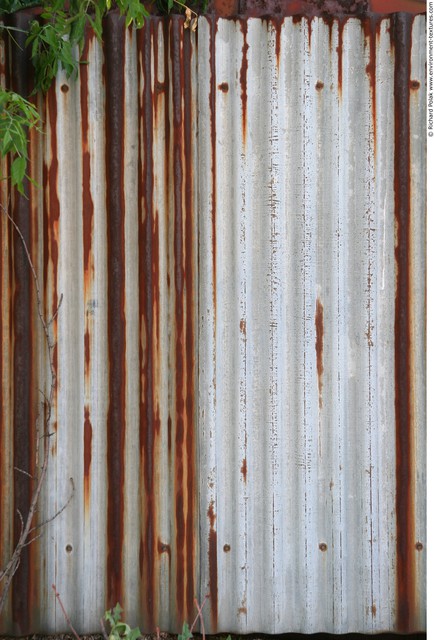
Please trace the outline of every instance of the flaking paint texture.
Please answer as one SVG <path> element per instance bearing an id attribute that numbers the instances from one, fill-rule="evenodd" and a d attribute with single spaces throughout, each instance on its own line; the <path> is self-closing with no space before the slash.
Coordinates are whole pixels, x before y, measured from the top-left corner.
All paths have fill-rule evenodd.
<path id="1" fill-rule="evenodd" d="M 408 15 L 327 18 L 235 19 L 201 17 L 196 34 L 184 29 L 182 17 L 149 19 L 142 31 L 124 30 L 123 23 L 112 12 L 104 21 L 104 46 L 88 34 L 77 82 L 59 75 L 42 104 L 46 134 L 30 137 L 31 173 L 42 188 L 27 185 L 27 199 L 1 189 L 2 200 L 22 229 L 40 278 L 44 307 L 50 316 L 63 293 L 63 303 L 53 326 L 57 390 L 53 409 L 51 457 L 40 517 L 47 518 L 67 501 L 73 477 L 76 492 L 69 506 L 26 551 L 12 587 L 0 631 L 19 634 L 68 630 L 51 588 L 54 582 L 78 632 L 98 631 L 101 612 L 121 601 L 128 622 L 150 632 L 157 626 L 175 632 L 196 614 L 194 600 L 210 596 L 204 611 L 207 632 L 417 632 L 425 629 L 425 131 L 425 19 Z M 29 269 L 18 240 L 3 216 L 1 220 L 1 443 L 0 558 L 4 564 L 19 528 L 16 509 L 26 512 L 30 480 L 12 467 L 35 472 L 35 426 L 48 373 Z M 20 91 L 31 91 L 31 72 L 26 54 L 9 44 L 0 69 Z M 14 18 L 17 26 L 30 17 L 25 12 Z"/>

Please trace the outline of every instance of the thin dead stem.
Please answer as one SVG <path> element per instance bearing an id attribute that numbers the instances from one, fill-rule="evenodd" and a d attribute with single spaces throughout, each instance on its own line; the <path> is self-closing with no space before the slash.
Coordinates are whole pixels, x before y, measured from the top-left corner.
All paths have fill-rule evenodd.
<path id="1" fill-rule="evenodd" d="M 54 590 L 56 599 L 58 600 L 60 606 L 65 619 L 68 625 L 76 639 L 76 640 L 80 640 L 80 637 L 73 626 L 71 621 L 66 611 L 62 601 L 60 597 L 60 595 L 57 591 L 55 584 L 52 584 L 52 589 Z"/>
<path id="2" fill-rule="evenodd" d="M 31 532 L 47 524 L 57 517 L 69 503 L 74 492 L 74 486 L 71 478 L 73 490 L 71 495 L 66 504 L 52 517 L 36 526 L 32 526 L 33 520 L 37 511 L 37 507 L 48 469 L 49 455 L 49 442 L 50 434 L 49 429 L 56 386 L 56 375 L 53 355 L 55 344 L 51 339 L 50 328 L 59 311 L 63 299 L 60 295 L 59 303 L 52 317 L 47 321 L 43 312 L 41 292 L 38 277 L 25 239 L 20 229 L 4 206 L 0 204 L 0 208 L 11 224 L 19 237 L 32 275 L 36 294 L 38 316 L 43 330 L 45 344 L 48 356 L 50 372 L 50 387 L 48 395 L 44 394 L 44 404 L 45 416 L 43 424 L 43 457 L 42 466 L 38 477 L 34 478 L 36 483 L 32 493 L 28 512 L 25 520 L 22 514 L 18 512 L 21 524 L 21 529 L 19 537 L 11 557 L 4 570 L 0 571 L 0 581 L 5 580 L 0 599 L 0 615 L 4 607 L 11 583 L 20 563 L 21 554 L 24 548 L 41 536 L 30 537 Z M 38 461 L 40 452 L 39 439 L 39 428 L 37 427 L 37 455 Z M 31 476 L 20 469 L 16 469 L 19 471 Z"/>
<path id="3" fill-rule="evenodd" d="M 103 618 L 100 618 L 100 624 L 102 632 L 103 635 L 105 640 L 109 640 L 109 638 L 106 631 L 104 624 L 104 622 Z"/>
<path id="4" fill-rule="evenodd" d="M 201 605 L 199 605 L 198 601 L 195 597 L 194 602 L 194 603 L 198 611 L 198 612 L 190 628 L 190 633 L 193 633 L 193 630 L 196 623 L 199 618 L 200 618 L 201 624 L 201 628 L 203 640 L 205 640 L 205 627 L 202 612 L 203 608 L 206 603 L 207 599 L 209 598 L 209 594 L 206 594 L 203 601 Z"/>

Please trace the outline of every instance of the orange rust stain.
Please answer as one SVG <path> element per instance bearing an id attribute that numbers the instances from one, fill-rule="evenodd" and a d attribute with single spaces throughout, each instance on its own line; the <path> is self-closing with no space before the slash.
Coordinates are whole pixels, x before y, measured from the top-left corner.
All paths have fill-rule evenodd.
<path id="1" fill-rule="evenodd" d="M 283 21 L 283 17 L 277 17 L 273 16 L 270 20 L 274 27 L 276 41 L 275 39 L 275 53 L 277 68 L 279 71 L 280 63 L 281 41 L 281 28 Z"/>
<path id="2" fill-rule="evenodd" d="M 376 61 L 377 39 L 380 35 L 381 21 L 377 16 L 365 18 L 363 22 L 365 41 L 369 43 L 369 62 L 366 66 L 366 72 L 370 80 L 370 87 L 372 102 L 372 127 L 373 131 L 374 155 L 376 152 Z"/>
<path id="3" fill-rule="evenodd" d="M 411 80 L 410 83 L 410 89 L 414 91 L 418 90 L 420 87 L 420 82 L 416 80 Z"/>
<path id="4" fill-rule="evenodd" d="M 84 337 L 84 341 L 85 369 L 85 378 L 87 379 L 89 375 L 90 363 L 90 336 L 88 328 L 87 327 L 85 333 Z"/>
<path id="5" fill-rule="evenodd" d="M 324 87 L 324 83 L 321 81 L 317 81 L 315 88 L 317 91 L 321 91 Z"/>
<path id="6" fill-rule="evenodd" d="M 377 609 L 375 604 L 373 604 L 371 608 L 371 612 L 373 617 L 376 617 Z"/>
<path id="7" fill-rule="evenodd" d="M 218 615 L 218 574 L 217 551 L 217 533 L 214 528 L 215 526 L 216 516 L 214 512 L 214 506 L 212 502 L 209 506 L 207 514 L 209 519 L 210 526 L 208 538 L 208 551 L 209 573 L 209 587 L 210 595 L 211 619 L 213 630 L 215 631 L 217 627 Z"/>
<path id="8" fill-rule="evenodd" d="M 242 59 L 240 71 L 241 98 L 242 106 L 242 125 L 243 143 L 246 144 L 247 126 L 247 73 L 248 65 L 247 54 L 249 47 L 247 43 L 247 20 L 240 20 L 240 24 L 243 35 Z"/>
<path id="9" fill-rule="evenodd" d="M 241 468 L 240 470 L 243 477 L 244 484 L 245 482 L 246 484 L 247 474 L 247 463 L 246 458 L 244 458 L 242 464 Z"/>
<path id="10" fill-rule="evenodd" d="M 323 364 L 323 343 L 324 329 L 323 306 L 320 300 L 317 298 L 316 305 L 315 321 L 316 335 L 316 341 L 315 346 L 316 350 L 317 370 L 319 397 L 319 405 L 322 409 L 322 398 L 323 376 L 324 367 Z"/>
<path id="11" fill-rule="evenodd" d="M 241 607 L 239 608 L 238 609 L 238 614 L 241 615 L 247 615 L 247 608 L 245 607 Z"/>
<path id="12" fill-rule="evenodd" d="M 58 250 L 58 226 L 60 214 L 60 204 L 57 191 L 58 180 L 57 138 L 56 134 L 57 114 L 57 102 L 54 87 L 47 94 L 46 102 L 47 106 L 47 119 L 51 137 L 50 154 L 50 162 L 47 167 L 44 162 L 43 173 L 43 182 L 46 187 L 44 191 L 44 246 L 48 247 L 44 264 L 44 284 L 49 282 L 48 274 L 51 261 L 52 276 L 53 280 L 52 295 L 52 314 L 56 313 L 58 302 L 58 298 L 56 286 L 57 280 Z"/>
<path id="13" fill-rule="evenodd" d="M 338 44 L 337 48 L 338 58 L 338 88 L 339 98 L 342 94 L 342 88 L 343 66 L 343 32 L 346 20 L 344 19 L 339 19 L 338 24 Z"/>
<path id="14" fill-rule="evenodd" d="M 167 553 L 170 557 L 171 551 L 170 544 L 164 543 L 160 540 L 162 539 L 158 539 L 158 551 L 160 554 Z"/>
<path id="15" fill-rule="evenodd" d="M 152 240 L 152 276 L 153 306 L 154 319 L 153 326 L 153 330 L 156 339 L 155 344 L 155 349 L 158 353 L 160 341 L 160 324 L 159 320 L 160 314 L 160 300 L 159 277 L 159 266 L 160 262 L 159 253 L 159 219 L 158 212 L 157 210 L 153 221 Z"/>
<path id="16" fill-rule="evenodd" d="M 412 299 L 411 244 L 411 202 L 410 113 L 411 45 L 413 16 L 401 13 L 391 16 L 391 38 L 395 53 L 394 97 L 395 101 L 395 173 L 394 177 L 396 242 L 395 255 L 397 274 L 395 296 L 395 376 L 396 466 L 397 592 L 397 632 L 404 633 L 413 630 L 416 617 L 416 575 L 414 545 L 414 527 L 415 521 L 414 488 L 415 477 L 414 460 L 413 355 Z"/>
<path id="17" fill-rule="evenodd" d="M 241 334 L 242 332 L 245 337 L 246 333 L 246 323 L 245 319 L 242 319 L 240 322 L 240 328 Z"/>
<path id="18" fill-rule="evenodd" d="M 92 456 L 92 427 L 90 419 L 90 413 L 89 408 L 87 405 L 84 410 L 84 435 L 83 433 L 84 440 L 84 500 L 86 513 L 89 513 L 90 501 L 90 472 Z"/>
<path id="19" fill-rule="evenodd" d="M 222 92 L 227 93 L 229 89 L 229 87 L 227 82 L 224 82 L 220 84 L 219 83 L 218 87 Z"/>
<path id="20" fill-rule="evenodd" d="M 213 503 L 214 502 L 210 503 L 207 513 L 208 518 L 210 523 L 210 527 L 213 528 L 214 528 L 216 519 L 216 516 L 214 512 L 214 507 Z"/>

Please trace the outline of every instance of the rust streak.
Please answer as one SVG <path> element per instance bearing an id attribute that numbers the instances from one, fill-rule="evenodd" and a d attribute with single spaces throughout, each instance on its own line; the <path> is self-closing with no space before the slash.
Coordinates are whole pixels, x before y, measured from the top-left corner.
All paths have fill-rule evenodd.
<path id="1" fill-rule="evenodd" d="M 189 30 L 182 29 L 183 39 L 184 97 L 184 131 L 185 193 L 185 294 L 186 316 L 185 348 L 186 352 L 185 363 L 186 392 L 186 446 L 187 468 L 187 496 L 186 553 L 187 557 L 186 596 L 189 618 L 194 614 L 195 580 L 195 567 L 194 563 L 195 553 L 195 500 L 196 488 L 195 479 L 196 471 L 194 462 L 196 458 L 195 443 L 195 365 L 195 319 L 196 307 L 195 284 L 195 221 L 193 217 L 194 208 L 193 203 L 194 176 L 193 149 L 194 140 L 192 126 L 193 119 L 191 70 L 193 50 L 191 43 L 191 36 Z"/>
<path id="2" fill-rule="evenodd" d="M 397 14 L 392 17 L 392 41 L 395 51 L 395 73 L 394 88 L 395 110 L 395 174 L 394 179 L 395 201 L 395 221 L 396 233 L 395 256 L 397 273 L 395 307 L 395 405 L 396 427 L 396 508 L 397 530 L 397 595 L 398 631 L 402 633 L 411 632 L 414 628 L 416 592 L 414 558 L 414 470 L 412 462 L 414 453 L 413 436 L 414 423 L 413 410 L 412 370 L 413 366 L 412 353 L 413 349 L 411 319 L 412 290 L 411 269 L 411 201 L 410 176 L 410 133 L 409 100 L 411 37 L 412 17 L 404 14 Z"/>
<path id="3" fill-rule="evenodd" d="M 218 573 L 217 550 L 217 533 L 215 529 L 216 516 L 214 510 L 214 505 L 212 502 L 209 506 L 207 514 L 209 521 L 208 550 L 209 572 L 209 587 L 210 595 L 211 617 L 212 631 L 215 632 L 217 628 L 218 616 Z"/>
<path id="4" fill-rule="evenodd" d="M 242 110 L 242 124 L 243 144 L 246 145 L 247 127 L 247 75 L 248 65 L 247 54 L 249 47 L 247 43 L 247 27 L 248 23 L 247 19 L 240 19 L 240 25 L 243 36 L 242 59 L 239 75 L 240 79 Z"/>
<path id="5" fill-rule="evenodd" d="M 194 490 L 195 486 L 194 449 L 194 315 L 195 311 L 194 296 L 194 263 L 192 205 L 193 188 L 192 147 L 192 116 L 190 67 L 192 55 L 190 33 L 183 29 L 182 19 L 178 18 L 172 22 L 172 38 L 171 42 L 173 77 L 173 165 L 174 187 L 174 241 L 175 333 L 176 416 L 175 425 L 176 551 L 177 555 L 176 572 L 178 614 L 186 619 L 194 615 Z"/>
<path id="6" fill-rule="evenodd" d="M 281 40 L 281 29 L 283 22 L 283 17 L 274 17 L 269 19 L 273 25 L 275 34 L 275 52 L 277 69 L 279 70 L 280 64 Z"/>
<path id="7" fill-rule="evenodd" d="M 91 479 L 90 474 L 92 455 L 92 425 L 90 419 L 90 411 L 88 406 L 85 406 L 84 411 L 84 432 L 83 436 L 84 442 L 84 456 L 83 460 L 84 466 L 84 502 L 86 515 L 89 516 L 90 512 L 90 481 Z"/>
<path id="8" fill-rule="evenodd" d="M 12 273 L 14 284 L 12 303 L 13 344 L 13 382 L 13 466 L 31 474 L 34 470 L 34 427 L 36 416 L 34 410 L 33 388 L 35 383 L 34 376 L 34 346 L 33 341 L 34 329 L 32 325 L 33 309 L 33 285 L 29 267 L 23 247 L 17 233 L 12 233 L 13 254 Z M 34 581 L 33 571 L 35 547 L 29 546 L 24 549 L 20 557 L 20 564 L 11 587 L 12 617 L 19 636 L 30 631 Z M 25 34 L 15 31 L 16 44 L 11 46 L 11 86 L 13 90 L 22 95 L 28 96 L 31 90 L 29 70 L 24 44 Z M 30 502 L 32 484 L 23 473 L 14 473 L 10 488 L 13 493 L 14 514 L 13 525 L 13 543 L 16 544 L 21 531 L 21 521 L 17 513 L 27 514 Z M 13 202 L 12 216 L 22 233 L 27 245 L 31 251 L 33 234 L 31 210 L 31 200 L 15 191 Z M 15 14 L 12 19 L 13 26 L 19 29 L 27 29 L 29 16 Z M 29 184 L 26 179 L 24 187 L 26 196 L 30 196 Z"/>
<path id="9" fill-rule="evenodd" d="M 241 468 L 240 470 L 243 477 L 244 484 L 245 482 L 246 484 L 247 476 L 247 463 L 246 458 L 244 458 L 242 464 Z"/>
<path id="10" fill-rule="evenodd" d="M 124 80 L 123 73 L 125 58 L 124 25 L 115 14 L 109 13 L 104 20 L 105 35 L 104 44 L 106 96 L 106 139 L 107 211 L 107 257 L 108 287 L 107 291 L 108 311 L 109 401 L 107 420 L 107 459 L 108 481 L 107 532 L 108 544 L 106 602 L 108 606 L 113 606 L 113 602 L 123 601 L 123 564 L 122 560 L 124 544 L 124 488 L 125 474 L 124 463 L 125 441 L 125 412 L 126 408 L 125 387 L 125 239 L 124 164 L 123 152 L 124 144 Z"/>
<path id="11" fill-rule="evenodd" d="M 324 321 L 323 306 L 320 300 L 317 298 L 316 305 L 315 321 L 316 339 L 315 347 L 316 351 L 317 369 L 319 399 L 319 407 L 322 408 L 322 398 L 323 376 L 324 367 L 323 364 L 323 348 L 324 326 Z"/>
<path id="12" fill-rule="evenodd" d="M 155 497 L 154 493 L 155 461 L 155 437 L 159 427 L 158 399 L 155 386 L 154 359 L 158 363 L 158 342 L 154 335 L 158 331 L 159 301 L 158 217 L 154 220 L 153 202 L 154 186 L 153 141 L 154 119 L 151 79 L 151 42 L 156 39 L 156 25 L 152 17 L 137 34 L 140 54 L 138 73 L 143 79 L 143 89 L 140 96 L 139 107 L 139 139 L 143 140 L 143 149 L 139 145 L 139 170 L 138 201 L 140 205 L 139 220 L 139 306 L 141 334 L 139 351 L 140 359 L 141 396 L 140 409 L 140 467 L 144 485 L 144 491 L 142 495 L 142 507 L 144 523 L 141 539 L 140 572 L 143 577 L 147 623 L 151 628 L 155 626 L 154 613 L 154 588 L 156 539 L 155 534 Z"/>
<path id="13" fill-rule="evenodd" d="M 85 378 L 86 386 L 90 385 L 89 384 L 90 359 L 90 336 L 89 331 L 90 330 L 86 329 L 84 337 L 84 349 L 85 363 L 84 361 L 85 367 Z"/>
<path id="14" fill-rule="evenodd" d="M 366 67 L 366 73 L 368 74 L 370 81 L 370 87 L 372 103 L 372 126 L 374 150 L 374 158 L 376 154 L 376 61 L 377 39 L 379 37 L 381 25 L 381 21 L 378 16 L 363 19 L 363 25 L 365 36 L 365 44 L 367 40 L 369 44 L 369 62 Z"/>
<path id="15" fill-rule="evenodd" d="M 215 87 L 216 79 L 215 40 L 217 27 L 215 17 L 208 18 L 210 31 L 210 56 L 209 60 L 210 68 L 210 90 L 209 95 L 210 117 L 211 143 L 211 175 L 212 179 L 211 194 L 211 213 L 212 235 L 213 278 L 213 298 L 214 320 L 214 332 L 216 327 L 217 299 L 217 295 L 216 291 L 217 285 L 217 241 L 216 236 L 217 214 L 217 197 L 216 174 L 217 169 L 216 160 L 216 91 Z"/>
<path id="16" fill-rule="evenodd" d="M 346 19 L 339 18 L 338 21 L 338 43 L 337 47 L 338 59 L 338 92 L 340 98 L 342 95 L 342 89 L 343 67 L 343 32 L 346 21 Z"/>

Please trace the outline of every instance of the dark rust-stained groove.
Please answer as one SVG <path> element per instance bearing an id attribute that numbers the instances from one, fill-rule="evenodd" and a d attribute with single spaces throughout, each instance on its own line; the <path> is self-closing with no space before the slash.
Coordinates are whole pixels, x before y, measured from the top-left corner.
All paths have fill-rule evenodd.
<path id="1" fill-rule="evenodd" d="M 153 153 L 153 109 L 154 105 L 151 82 L 151 40 L 156 37 L 156 24 L 150 18 L 141 31 L 137 32 L 139 53 L 138 60 L 139 65 L 138 72 L 143 81 L 143 88 L 139 102 L 139 139 L 143 141 L 143 146 L 139 144 L 139 190 L 138 194 L 139 208 L 139 281 L 140 345 L 139 349 L 140 361 L 141 398 L 140 403 L 140 466 L 144 484 L 144 492 L 142 496 L 142 517 L 143 525 L 140 544 L 140 570 L 145 594 L 144 603 L 149 628 L 154 628 L 154 596 L 155 582 L 154 559 L 156 554 L 155 531 L 155 497 L 154 476 L 155 438 L 158 427 L 155 420 L 155 401 L 154 358 L 158 358 L 158 353 L 154 353 L 154 332 L 155 326 L 154 303 L 158 305 L 159 296 L 158 243 L 158 236 L 155 244 L 153 199 L 154 176 Z M 158 220 L 155 224 L 158 231 Z"/>
<path id="2" fill-rule="evenodd" d="M 397 534 L 397 622 L 399 632 L 407 632 L 412 630 L 415 611 L 414 531 L 413 458 L 412 370 L 411 309 L 411 224 L 410 145 L 409 92 L 412 16 L 404 14 L 395 14 L 391 20 L 391 32 L 395 55 L 394 99 L 395 105 L 395 173 L 394 177 L 396 242 L 395 249 L 396 270 L 395 327 L 395 408 L 396 430 L 396 512 Z"/>
<path id="3" fill-rule="evenodd" d="M 91 484 L 90 474 L 92 455 L 92 425 L 90 419 L 90 411 L 88 406 L 85 406 L 84 411 L 83 443 L 83 459 L 84 481 L 84 502 L 86 515 L 89 515 L 90 511 L 90 482 Z"/>
<path id="4" fill-rule="evenodd" d="M 345 18 L 339 18 L 338 21 L 338 43 L 337 47 L 338 59 L 338 91 L 340 98 L 342 94 L 343 63 L 343 33 L 344 29 L 347 19 Z"/>
<path id="5" fill-rule="evenodd" d="M 185 294 L 186 318 L 185 346 L 186 352 L 186 419 L 187 423 L 186 444 L 187 474 L 187 509 L 186 544 L 187 564 L 186 589 L 187 609 L 190 617 L 194 612 L 195 582 L 195 532 L 197 528 L 195 505 L 196 486 L 195 481 L 196 468 L 195 435 L 195 400 L 196 388 L 195 357 L 195 319 L 196 307 L 195 284 L 195 227 L 193 193 L 196 170 L 193 164 L 193 133 L 192 82 L 191 71 L 193 50 L 191 41 L 197 35 L 183 29 L 184 107 L 184 160 L 186 169 L 185 180 Z"/>
<path id="6" fill-rule="evenodd" d="M 247 33 L 248 23 L 247 19 L 240 19 L 240 25 L 243 36 L 242 59 L 239 75 L 240 80 L 241 92 L 242 114 L 242 128 L 243 144 L 246 145 L 247 127 L 247 75 L 248 65 L 247 54 L 249 46 L 247 42 Z"/>
<path id="7" fill-rule="evenodd" d="M 124 22 L 115 14 L 109 13 L 104 21 L 104 45 L 106 100 L 106 141 L 107 261 L 108 286 L 107 293 L 108 308 L 109 402 L 107 420 L 107 459 L 108 481 L 107 512 L 107 578 L 106 605 L 112 607 L 114 602 L 123 601 L 122 552 L 124 545 L 124 486 L 125 476 L 124 463 L 125 441 L 125 350 L 126 346 L 125 329 L 125 237 L 124 219 L 125 215 L 124 190 L 124 89 L 125 43 Z"/>
<path id="8" fill-rule="evenodd" d="M 214 509 L 214 503 L 210 503 L 207 514 L 209 522 L 208 547 L 209 579 L 209 589 L 211 613 L 211 622 L 213 631 L 216 632 L 218 621 L 218 576 L 217 543 L 217 532 L 215 527 L 216 517 Z"/>
<path id="9" fill-rule="evenodd" d="M 316 341 L 315 346 L 316 350 L 317 370 L 319 400 L 320 410 L 322 407 L 322 398 L 323 376 L 324 369 L 323 358 L 323 349 L 324 327 L 324 321 L 323 306 L 320 300 L 317 298 L 316 305 L 315 321 L 316 337 Z"/>
<path id="10" fill-rule="evenodd" d="M 182 611 L 186 619 L 194 615 L 194 533 L 195 525 L 194 502 L 195 487 L 194 440 L 194 403 L 195 383 L 194 360 L 194 262 L 192 208 L 192 136 L 191 78 L 190 74 L 191 52 L 190 32 L 183 29 L 182 18 L 172 21 L 171 43 L 173 95 L 173 142 L 174 209 L 175 305 L 175 364 L 176 386 L 175 463 L 176 563 L 177 605 L 179 615 Z"/>
<path id="11" fill-rule="evenodd" d="M 17 233 L 12 233 L 14 290 L 12 305 L 13 343 L 13 467 L 28 473 L 33 473 L 34 461 L 34 430 L 36 417 L 33 405 L 33 346 L 32 306 L 33 300 L 32 289 L 33 285 L 29 265 L 20 239 Z M 16 631 L 20 634 L 28 632 L 31 620 L 32 602 L 33 570 L 35 548 L 30 546 L 24 549 L 20 558 L 20 565 L 15 575 L 11 590 L 13 620 Z M 28 56 L 24 46 L 26 34 L 16 30 L 14 37 L 16 44 L 11 46 L 11 85 L 13 90 L 27 97 L 32 89 Z M 13 540 L 15 545 L 22 530 L 18 510 L 25 519 L 30 504 L 32 484 L 24 473 L 14 471 L 13 479 L 14 513 L 14 525 Z M 32 222 L 29 183 L 25 180 L 26 197 L 15 192 L 12 203 L 12 217 L 19 228 L 29 249 L 32 247 Z M 28 28 L 29 15 L 15 14 L 12 18 L 12 27 L 23 30 Z"/>
<path id="12" fill-rule="evenodd" d="M 217 169 L 216 164 L 216 72 L 215 45 L 215 41 L 217 26 L 216 21 L 214 17 L 208 17 L 209 28 L 210 32 L 209 60 L 210 68 L 210 82 L 209 97 L 210 119 L 211 145 L 211 176 L 212 180 L 211 189 L 211 204 L 212 246 L 213 291 L 214 327 L 215 332 L 216 321 L 217 299 L 217 294 L 216 290 L 217 284 L 217 233 L 216 229 L 217 221 L 217 192 L 216 173 Z"/>
<path id="13" fill-rule="evenodd" d="M 89 129 L 88 84 L 88 65 L 80 65 L 80 74 L 81 137 L 83 165 L 82 188 L 82 222 L 84 290 L 83 292 L 85 304 L 90 302 L 90 289 L 94 271 L 92 247 L 93 242 L 94 206 L 91 190 L 91 165 L 88 133 Z M 84 409 L 83 438 L 84 497 L 85 515 L 89 518 L 90 512 L 91 463 L 92 457 L 92 426 L 90 414 L 90 406 L 86 405 Z M 84 351 L 84 375 L 85 397 L 90 397 L 91 335 L 90 327 L 91 319 L 88 311 L 85 316 Z M 91 37 L 87 32 L 83 52 L 84 59 L 88 59 Z"/>

